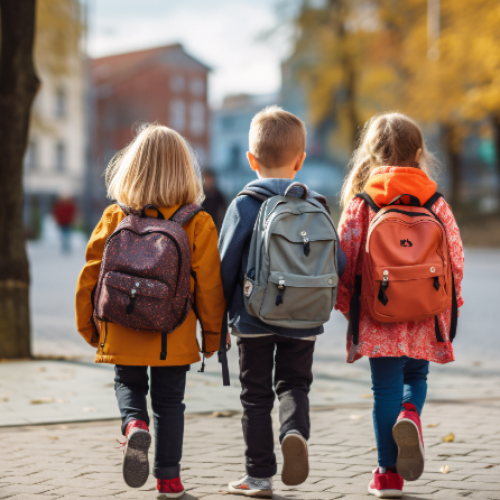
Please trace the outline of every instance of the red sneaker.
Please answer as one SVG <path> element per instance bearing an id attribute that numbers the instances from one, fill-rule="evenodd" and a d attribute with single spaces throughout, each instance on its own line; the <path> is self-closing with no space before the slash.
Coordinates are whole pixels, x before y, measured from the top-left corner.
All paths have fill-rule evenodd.
<path id="1" fill-rule="evenodd" d="M 185 492 L 184 486 L 182 484 L 180 477 L 172 479 L 157 479 L 157 486 L 158 494 L 157 499 L 160 500 L 166 499 L 177 498 L 181 497 Z"/>
<path id="2" fill-rule="evenodd" d="M 368 492 L 380 498 L 402 498 L 403 490 L 404 481 L 400 474 L 387 470 L 387 473 L 380 473 L 378 468 L 373 471 L 374 477 L 369 484 L 368 488 Z"/>
<path id="3" fill-rule="evenodd" d="M 403 478 L 409 481 L 417 480 L 422 474 L 424 470 L 425 455 L 420 418 L 415 406 L 409 403 L 403 405 L 405 409 L 401 412 L 393 429 L 393 436 L 398 447 L 397 470 Z"/>
<path id="4" fill-rule="evenodd" d="M 133 488 L 138 488 L 144 485 L 148 479 L 149 473 L 148 451 L 151 444 L 151 436 L 147 424 L 143 421 L 137 420 L 133 420 L 128 423 L 125 434 L 126 442 L 120 444 L 124 445 L 123 473 L 123 477 L 126 484 Z"/>

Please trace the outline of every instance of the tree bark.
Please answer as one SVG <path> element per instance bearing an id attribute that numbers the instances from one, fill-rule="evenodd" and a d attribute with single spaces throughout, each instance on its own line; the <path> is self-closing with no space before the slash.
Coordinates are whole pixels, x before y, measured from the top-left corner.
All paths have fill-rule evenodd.
<path id="1" fill-rule="evenodd" d="M 491 120 L 493 131 L 493 137 L 495 146 L 496 160 L 496 164 L 498 181 L 497 194 L 498 203 L 498 207 L 500 207 L 500 114 L 494 114 L 491 116 Z"/>
<path id="2" fill-rule="evenodd" d="M 23 159 L 27 145 L 31 106 L 39 86 L 39 82 L 33 63 L 33 49 L 35 32 L 36 0 L 0 0 L 0 33 L 1 37 L 0 60 L 0 150 L 1 154 L 0 177 L 0 358 L 22 358 L 30 356 L 29 266 L 25 246 L 22 212 L 23 202 Z"/>
<path id="3" fill-rule="evenodd" d="M 458 209 L 462 199 L 462 183 L 463 177 L 462 173 L 461 150 L 461 137 L 458 128 L 453 124 L 448 123 L 442 125 L 444 147 L 448 158 L 449 163 L 450 181 L 451 181 L 449 202 L 453 209 Z"/>

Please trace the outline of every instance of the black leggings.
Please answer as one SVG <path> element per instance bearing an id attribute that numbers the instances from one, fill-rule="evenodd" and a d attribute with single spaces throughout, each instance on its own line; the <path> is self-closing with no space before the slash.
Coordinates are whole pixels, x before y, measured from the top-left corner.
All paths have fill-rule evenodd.
<path id="1" fill-rule="evenodd" d="M 182 456 L 185 404 L 183 403 L 186 381 L 186 375 L 190 365 L 169 367 L 151 367 L 151 396 L 155 429 L 155 462 L 153 471 L 156 478 L 161 479 L 172 479 L 180 475 L 180 463 Z M 124 435 L 127 424 L 132 420 L 141 420 L 150 423 L 147 407 L 146 397 L 149 389 L 148 366 L 133 366 L 115 365 L 115 392 L 122 419 L 122 431 Z"/>

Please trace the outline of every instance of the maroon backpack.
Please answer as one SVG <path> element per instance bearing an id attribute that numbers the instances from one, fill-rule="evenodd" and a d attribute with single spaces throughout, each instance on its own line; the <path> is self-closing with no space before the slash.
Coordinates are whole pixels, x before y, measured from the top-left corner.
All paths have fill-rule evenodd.
<path id="1" fill-rule="evenodd" d="M 188 237 L 182 226 L 204 209 L 195 204 L 183 206 L 167 221 L 156 207 L 148 205 L 137 213 L 131 213 L 124 218 L 106 241 L 98 280 L 96 286 L 94 300 L 94 317 L 103 322 L 109 322 L 137 330 L 158 331 L 162 332 L 160 360 L 165 360 L 167 355 L 167 334 L 173 331 L 183 323 L 194 305 L 190 290 L 191 263 L 192 258 Z M 145 213 L 146 209 L 157 209 L 158 218 L 147 217 Z"/>

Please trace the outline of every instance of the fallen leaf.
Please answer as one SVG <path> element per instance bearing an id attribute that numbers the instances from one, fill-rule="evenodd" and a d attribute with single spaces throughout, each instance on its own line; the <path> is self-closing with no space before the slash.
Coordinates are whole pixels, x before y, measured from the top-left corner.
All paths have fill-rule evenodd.
<path id="1" fill-rule="evenodd" d="M 47 371 L 46 367 L 41 367 L 36 371 L 41 372 L 45 372 Z"/>
<path id="2" fill-rule="evenodd" d="M 371 447 L 369 451 L 376 451 L 377 449 L 377 447 L 375 446 L 373 447 Z"/>
<path id="3" fill-rule="evenodd" d="M 236 414 L 236 412 L 230 411 L 214 411 L 211 416 L 216 418 L 220 418 L 231 417 Z"/>
<path id="4" fill-rule="evenodd" d="M 49 439 L 54 440 L 59 440 L 59 437 L 55 436 L 48 436 Z"/>
<path id="5" fill-rule="evenodd" d="M 58 398 L 54 401 L 56 401 L 56 403 L 64 403 L 64 399 L 60 398 Z"/>
<path id="6" fill-rule="evenodd" d="M 441 467 L 440 472 L 444 474 L 447 474 L 449 472 L 450 468 L 448 465 L 445 465 Z"/>
<path id="7" fill-rule="evenodd" d="M 454 434 L 450 432 L 447 436 L 441 437 L 441 441 L 444 442 L 453 442 L 455 438 L 455 436 Z"/>
<path id="8" fill-rule="evenodd" d="M 478 367 L 482 365 L 482 362 L 480 361 L 475 361 L 472 363 L 474 367 Z"/>
<path id="9" fill-rule="evenodd" d="M 1 396 L 0 401 L 4 402 L 8 402 L 9 400 L 9 398 L 7 397 L 2 397 Z"/>
<path id="10" fill-rule="evenodd" d="M 430 428 L 434 428 L 439 426 L 441 424 L 439 423 L 430 423 L 432 424 L 428 424 L 427 427 Z"/>
<path id="11" fill-rule="evenodd" d="M 486 469 L 490 469 L 496 466 L 498 464 L 491 464 L 489 465 L 488 465 L 484 468 Z"/>
<path id="12" fill-rule="evenodd" d="M 66 425 L 61 425 L 59 428 L 63 430 L 69 429 L 68 428 L 68 426 Z"/>
<path id="13" fill-rule="evenodd" d="M 355 420 L 360 419 L 363 417 L 360 415 L 352 414 L 351 416 L 350 414 L 350 419 Z"/>
<path id="14" fill-rule="evenodd" d="M 373 398 L 373 394 L 363 394 L 359 396 L 362 398 L 368 399 L 372 399 Z"/>
<path id="15" fill-rule="evenodd" d="M 35 399 L 30 401 L 30 404 L 36 405 L 38 404 L 42 404 L 53 403 L 55 399 L 51 398 L 42 398 L 40 399 Z"/>
<path id="16" fill-rule="evenodd" d="M 83 411 L 86 412 L 95 412 L 96 410 L 95 408 L 91 407 L 87 407 L 83 408 Z"/>

